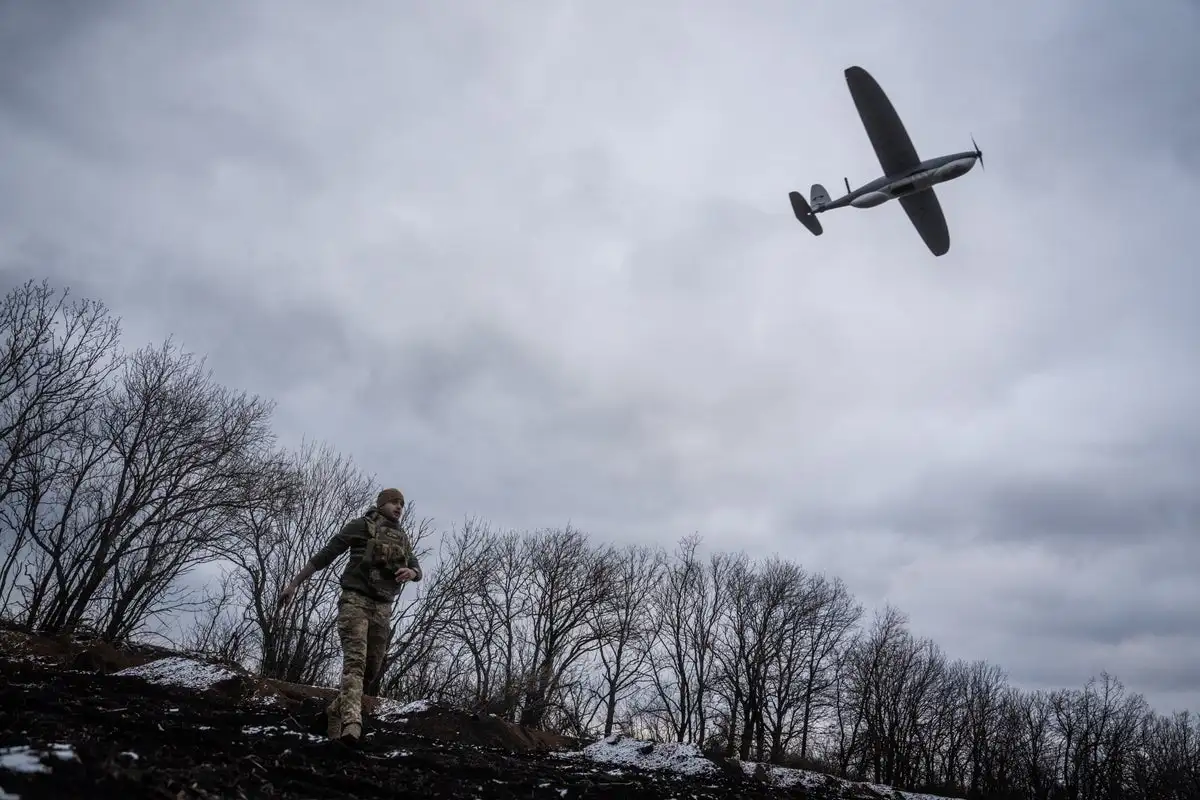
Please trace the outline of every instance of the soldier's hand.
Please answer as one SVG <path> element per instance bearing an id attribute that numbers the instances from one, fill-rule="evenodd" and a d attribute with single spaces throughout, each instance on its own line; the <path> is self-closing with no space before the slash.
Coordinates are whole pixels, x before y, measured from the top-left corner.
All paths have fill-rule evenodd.
<path id="1" fill-rule="evenodd" d="M 278 606 L 283 607 L 289 604 L 296 593 L 297 587 L 289 583 L 281 592 L 279 597 Z"/>
<path id="2" fill-rule="evenodd" d="M 396 579 L 401 582 L 406 582 L 411 580 L 416 577 L 416 572 L 408 567 L 401 567 L 396 572 Z"/>

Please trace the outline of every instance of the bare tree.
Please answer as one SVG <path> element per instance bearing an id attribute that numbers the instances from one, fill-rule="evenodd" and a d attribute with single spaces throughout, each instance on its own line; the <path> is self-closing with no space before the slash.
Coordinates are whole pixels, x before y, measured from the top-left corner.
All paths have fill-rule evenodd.
<path id="1" fill-rule="evenodd" d="M 189 569 L 211 557 L 232 514 L 256 501 L 264 449 L 272 438 L 268 423 L 273 406 L 259 398 L 234 393 L 213 381 L 199 360 L 167 343 L 161 347 L 142 349 L 128 358 L 113 398 L 88 418 L 90 429 L 84 448 L 63 454 L 72 467 L 42 499 L 37 516 L 46 521 L 30 532 L 31 543 L 49 560 L 44 573 L 32 577 L 42 594 L 26 607 L 26 623 L 48 632 L 72 631 L 85 621 L 102 622 L 104 636 L 114 641 L 132 633 L 149 617 L 170 609 L 161 605 L 168 588 Z"/>
<path id="2" fill-rule="evenodd" d="M 852 731 L 845 739 L 846 751 L 841 754 L 843 769 L 855 776 L 869 776 L 874 782 L 880 782 L 889 770 L 888 735 L 889 714 L 896 709 L 889 707 L 888 683 L 904 677 L 893 666 L 908 647 L 907 617 L 896 608 L 888 606 L 876 614 L 872 628 L 860 642 L 847 664 L 850 670 L 845 688 L 844 702 L 849 702 L 850 708 L 844 716 Z"/>
<path id="3" fill-rule="evenodd" d="M 824 749 L 823 759 L 834 765 L 834 773 L 843 777 L 851 777 L 852 765 L 860 752 L 864 735 L 867 699 L 861 691 L 863 682 L 861 678 L 867 647 L 867 633 L 859 628 L 850 638 L 846 645 L 837 655 L 831 699 L 833 715 L 831 728 L 832 734 Z"/>
<path id="4" fill-rule="evenodd" d="M 529 570 L 528 553 L 518 532 L 497 534 L 479 520 L 469 519 L 446 539 L 444 561 L 450 564 L 477 564 L 481 568 L 460 577 L 459 590 L 450 609 L 446 636 L 460 647 L 462 657 L 468 661 L 471 677 L 462 682 L 463 704 L 474 710 L 486 710 L 514 722 L 521 702 L 521 683 L 519 676 L 523 660 L 522 644 L 533 599 L 523 588 Z"/>
<path id="5" fill-rule="evenodd" d="M 1127 696 L 1121 683 L 1105 672 L 1099 682 L 1091 679 L 1081 691 L 1062 691 L 1053 693 L 1050 698 L 1051 728 L 1058 741 L 1058 777 L 1064 790 L 1070 795 L 1086 798 L 1104 798 L 1122 795 L 1126 788 L 1127 772 L 1135 753 L 1134 743 L 1139 721 L 1147 710 L 1144 700 L 1138 695 Z"/>
<path id="6" fill-rule="evenodd" d="M 745 690 L 741 731 L 740 755 L 744 759 L 777 760 L 781 754 L 784 722 L 794 703 L 793 684 L 779 672 L 800 641 L 791 625 L 796 622 L 803 626 L 803 620 L 793 620 L 794 613 L 801 616 L 811 613 L 797 602 L 803 579 L 803 572 L 794 564 L 774 558 L 757 567 L 751 582 L 749 595 L 740 597 L 745 604 L 739 611 L 738 624 L 745 627 L 747 643 L 743 653 L 742 672 Z M 791 665 L 798 664 L 797 659 L 790 658 Z M 771 720 L 773 704 L 775 718 Z"/>
<path id="7" fill-rule="evenodd" d="M 996 759 L 995 745 L 998 739 L 1002 718 L 1004 691 L 1007 679 L 1001 668 L 978 660 L 970 665 L 962 684 L 965 716 L 962 723 L 969 737 L 969 771 L 967 777 L 968 798 L 983 796 L 996 790 Z"/>
<path id="8" fill-rule="evenodd" d="M 105 401 L 111 386 L 109 380 L 122 361 L 119 347 L 120 325 L 100 302 L 85 300 L 68 303 L 68 292 L 58 293 L 45 282 L 37 286 L 31 281 L 9 292 L 0 305 L 0 516 L 0 545 L 4 554 L 0 569 L 0 594 L 7 614 L 19 581 L 36 579 L 21 567 L 37 567 L 29 559 L 40 561 L 30 546 L 29 535 L 35 529 L 40 499 L 61 468 L 56 460 L 79 439 L 89 413 Z"/>
<path id="9" fill-rule="evenodd" d="M 714 657 L 713 695 L 724 707 L 717 711 L 717 728 L 716 741 L 709 741 L 707 745 L 723 744 L 724 756 L 731 757 L 737 752 L 741 755 L 739 741 L 748 748 L 750 739 L 743 735 L 739 738 L 739 731 L 749 728 L 753 713 L 746 710 L 758 701 L 753 697 L 746 665 L 750 662 L 753 636 L 746 622 L 753 612 L 756 577 L 749 561 L 743 553 L 730 560 L 725 576 L 726 596 L 727 600 L 719 627 L 720 631 Z M 749 758 L 747 751 L 743 758 Z"/>
<path id="10" fill-rule="evenodd" d="M 925 715 L 916 742 L 916 757 L 918 761 L 914 774 L 914 780 L 919 780 L 924 790 L 958 791 L 964 783 L 962 776 L 967 772 L 970 752 L 971 732 L 968 722 L 967 704 L 971 691 L 972 666 L 960 659 L 946 664 L 936 687 L 931 692 L 932 709 Z"/>
<path id="11" fill-rule="evenodd" d="M 602 693 L 597 691 L 598 677 L 590 659 L 582 659 L 563 673 L 553 699 L 548 708 L 542 723 L 543 728 L 578 738 L 588 737 L 596 726 L 596 720 L 600 716 L 604 703 Z"/>
<path id="12" fill-rule="evenodd" d="M 669 563 L 651 603 L 654 618 L 655 646 L 651 649 L 650 665 L 654 698 L 643 708 L 643 713 L 657 718 L 670 729 L 671 739 L 678 742 L 695 741 L 704 715 L 701 708 L 705 688 L 699 677 L 713 671 L 715 659 L 711 657 L 716 638 L 714 604 L 708 590 L 709 582 L 704 563 L 697 554 L 700 537 L 693 535 L 680 540 L 673 562 Z M 701 634 L 702 621 L 709 621 L 709 630 Z"/>
<path id="13" fill-rule="evenodd" d="M 814 725 L 832 702 L 830 694 L 835 684 L 839 653 L 843 650 L 862 616 L 863 609 L 840 579 L 828 579 L 823 576 L 813 576 L 810 591 L 814 594 L 815 609 L 810 625 L 799 631 L 804 653 L 804 672 L 799 682 L 802 700 L 799 755 L 801 759 L 807 759 Z"/>
<path id="14" fill-rule="evenodd" d="M 807 756 L 807 738 L 813 712 L 822 702 L 823 680 L 828 681 L 828 662 L 838 642 L 856 619 L 853 606 L 845 602 L 848 595 L 840 595 L 838 586 L 829 584 L 822 578 L 808 574 L 797 565 L 776 559 L 768 564 L 760 579 L 762 592 L 769 600 L 764 604 L 778 608 L 769 623 L 767 637 L 772 643 L 767 650 L 770 656 L 765 691 L 765 723 L 763 730 L 769 741 L 768 761 L 779 764 L 799 739 L 802 758 Z"/>
<path id="15" fill-rule="evenodd" d="M 709 717 L 715 694 L 713 690 L 719 665 L 717 652 L 720 642 L 718 628 L 729 602 L 728 582 L 740 561 L 740 557 L 718 552 L 710 555 L 695 596 L 697 601 L 688 620 L 688 638 L 691 648 L 696 704 L 694 741 L 704 743 L 710 736 Z"/>
<path id="16" fill-rule="evenodd" d="M 521 723 L 535 728 L 540 727 L 565 674 L 577 661 L 595 650 L 601 642 L 586 625 L 595 608 L 604 601 L 611 590 L 614 561 L 607 548 L 593 548 L 583 532 L 569 526 L 563 529 L 540 531 L 524 540 L 529 570 L 521 589 L 527 597 L 531 620 L 530 641 L 532 658 L 526 678 L 524 702 L 521 715 Z"/>
<path id="17" fill-rule="evenodd" d="M 1051 696 L 1043 692 L 1033 692 L 1023 697 L 1020 704 L 1024 725 L 1024 735 L 1026 784 L 1034 800 L 1046 800 L 1056 782 L 1056 758 L 1051 739 Z"/>
<path id="18" fill-rule="evenodd" d="M 1200 721 L 1191 712 L 1175 712 L 1169 717 L 1148 712 L 1142 717 L 1137 738 L 1137 751 L 1132 760 L 1128 776 L 1128 796 L 1139 798 L 1183 798 L 1200 797 Z"/>
<path id="19" fill-rule="evenodd" d="M 32 629 L 56 590 L 65 596 L 70 590 L 72 577 L 84 569 L 90 543 L 91 525 L 82 512 L 88 505 L 99 502 L 104 482 L 96 477 L 109 455 L 109 445 L 94 431 L 77 432 L 67 441 L 55 441 L 41 451 L 26 455 L 23 460 L 23 479 L 19 489 L 8 496 L 9 507 L 21 507 L 18 538 L 27 544 L 22 554 L 20 582 L 14 585 L 17 594 L 9 602 L 9 612 L 28 629 Z"/>
<path id="20" fill-rule="evenodd" d="M 943 651 L 931 639 L 906 637 L 907 648 L 899 653 L 900 658 L 891 687 L 886 743 L 886 751 L 889 757 L 883 779 L 905 786 L 914 785 L 920 778 L 919 755 L 930 720 L 936 717 L 942 694 L 939 690 L 946 676 L 947 660 Z"/>
<path id="21" fill-rule="evenodd" d="M 629 545 L 620 554 L 613 591 L 593 608 L 588 619 L 592 634 L 599 642 L 597 657 L 600 673 L 596 689 L 600 706 L 603 710 L 603 736 L 611 736 L 615 723 L 618 704 L 627 699 L 628 693 L 646 678 L 645 666 L 648 662 L 654 634 L 653 618 L 645 613 L 644 602 L 655 593 L 663 578 L 666 556 L 663 551 L 639 545 Z"/>
<path id="22" fill-rule="evenodd" d="M 105 396 L 110 375 L 119 367 L 119 320 L 110 317 L 105 305 L 90 300 L 68 303 L 68 293 L 58 294 L 44 282 L 37 286 L 31 281 L 9 292 L 0 305 L 0 334 L 3 338 L 3 349 L 0 353 L 0 501 L 9 494 L 17 460 L 38 449 L 42 442 L 77 424 L 84 413 Z"/>

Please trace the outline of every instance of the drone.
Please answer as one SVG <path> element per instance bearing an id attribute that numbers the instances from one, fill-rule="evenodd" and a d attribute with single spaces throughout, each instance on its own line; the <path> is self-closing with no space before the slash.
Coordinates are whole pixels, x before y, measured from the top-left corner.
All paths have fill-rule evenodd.
<path id="1" fill-rule="evenodd" d="M 822 184 L 812 184 L 810 202 L 799 192 L 791 191 L 789 196 L 795 216 L 813 234 L 819 236 L 823 230 L 817 214 L 844 207 L 869 208 L 897 199 L 914 227 L 934 256 L 944 255 L 949 250 L 950 240 L 946 219 L 932 186 L 967 174 L 978 160 L 983 166 L 983 155 L 972 137 L 972 150 L 921 161 L 899 116 L 881 87 L 867 71 L 857 65 L 845 69 L 845 77 L 856 108 L 883 170 L 883 176 L 853 190 L 845 177 L 846 194 L 833 201 Z"/>

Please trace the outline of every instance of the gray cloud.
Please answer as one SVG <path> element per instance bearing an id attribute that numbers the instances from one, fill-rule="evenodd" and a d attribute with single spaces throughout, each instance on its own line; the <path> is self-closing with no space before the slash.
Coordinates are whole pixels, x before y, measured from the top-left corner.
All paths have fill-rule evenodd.
<path id="1" fill-rule="evenodd" d="M 201 278 L 202 267 L 186 274 L 172 274 L 150 270 L 133 279 L 93 273 L 54 248 L 34 247 L 8 259 L 0 276 L 0 291 L 30 280 L 48 280 L 53 287 L 70 292 L 71 297 L 100 299 L 122 323 L 124 346 L 130 350 L 171 337 L 180 347 L 206 357 L 215 377 L 224 383 L 271 397 L 316 383 L 323 383 L 328 375 L 343 367 L 354 350 L 342 320 L 321 305 L 295 303 L 282 307 L 239 293 L 236 286 L 224 285 Z M 174 260 L 176 264 L 188 261 L 185 253 Z"/>
<path id="2" fill-rule="evenodd" d="M 665 543 L 699 530 L 711 547 L 781 554 L 845 579 L 868 605 L 894 601 L 952 654 L 998 662 L 1022 685 L 1075 685 L 1106 668 L 1162 705 L 1200 707 L 1200 677 L 1179 665 L 1200 648 L 1190 577 L 1200 565 L 1196 544 L 1198 280 L 1189 242 L 1200 186 L 1195 160 L 1198 22 L 1194 4 L 1030 3 L 1001 8 L 931 1 L 919 11 L 819 9 L 800 15 L 780 2 L 745 10 L 682 2 L 645 9 L 463 3 L 434 11 L 370 2 L 349 11 L 275 2 L 215 4 L 189 10 L 135 3 L 97 15 L 88 4 L 7 3 L 0 27 L 0 264 L 5 280 L 43 274 L 103 299 L 124 317 L 131 345 L 171 335 L 207 354 L 221 379 L 277 398 L 280 434 L 329 439 L 446 524 L 475 513 L 504 526 L 581 525 L 603 540 Z M 974 133 L 988 168 L 939 189 L 954 241 L 948 257 L 933 261 L 897 207 L 837 212 L 815 240 L 791 219 L 787 190 L 870 180 L 878 169 L 840 74 L 852 62 L 867 66 L 888 90 L 923 156 L 967 148 Z"/>

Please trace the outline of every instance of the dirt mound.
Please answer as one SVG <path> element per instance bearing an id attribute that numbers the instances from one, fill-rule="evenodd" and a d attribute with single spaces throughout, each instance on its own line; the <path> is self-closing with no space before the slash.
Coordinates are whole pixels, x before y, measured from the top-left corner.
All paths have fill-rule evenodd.
<path id="1" fill-rule="evenodd" d="M 258 682 L 242 668 L 210 663 L 183 656 L 170 656 L 118 671 L 113 677 L 142 681 L 152 684 L 183 687 L 197 691 L 219 693 L 239 700 L 252 696 Z"/>
<path id="2" fill-rule="evenodd" d="M 132 645 L 122 648 L 117 648 L 93 635 L 86 634 L 47 636 L 31 634 L 10 627 L 0 630 L 0 654 L 10 658 L 17 658 L 67 666 L 72 669 L 106 674 L 141 665 L 174 653 L 149 645 Z"/>
<path id="3" fill-rule="evenodd" d="M 387 699 L 368 704 L 364 718 L 364 731 L 368 736 L 377 731 L 385 735 L 415 736 L 463 746 L 512 754 L 536 754 L 575 748 L 575 740 L 554 733 L 527 729 L 494 716 L 473 714 L 426 703 L 411 704 L 406 708 Z M 306 732 L 318 736 L 324 735 L 326 727 L 325 709 L 327 700 L 323 698 L 309 697 L 288 707 L 289 714 L 303 721 Z"/>
<path id="4" fill-rule="evenodd" d="M 258 706 L 274 708 L 301 717 L 315 713 L 313 709 L 323 709 L 336 694 L 336 690 L 328 687 L 316 687 L 269 679 L 251 678 L 250 701 Z M 366 708 L 369 713 L 375 700 L 371 698 L 366 698 Z"/>
<path id="5" fill-rule="evenodd" d="M 517 753 L 548 752 L 573 748 L 578 744 L 572 739 L 550 732 L 528 729 L 491 715 L 472 714 L 434 706 L 425 710 L 414 712 L 398 719 L 384 715 L 379 719 L 386 724 L 397 724 L 401 718 L 407 732 L 441 740 L 478 747 Z"/>
<path id="6" fill-rule="evenodd" d="M 108 674 L 132 667 L 144 662 L 144 657 L 132 656 L 128 653 L 119 650 L 104 642 L 98 642 L 78 651 L 70 661 L 72 669 Z"/>

